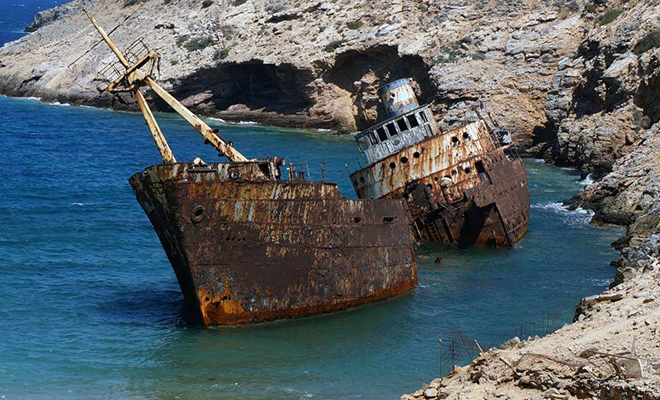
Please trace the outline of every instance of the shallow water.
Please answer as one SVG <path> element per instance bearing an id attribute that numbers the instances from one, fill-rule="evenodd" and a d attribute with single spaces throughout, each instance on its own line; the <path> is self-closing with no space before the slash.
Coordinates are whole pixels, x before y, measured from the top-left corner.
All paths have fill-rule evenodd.
<path id="1" fill-rule="evenodd" d="M 246 327 L 204 329 L 189 323 L 176 279 L 154 232 L 127 183 L 128 176 L 160 161 L 141 115 L 44 104 L 34 100 L 0 98 L 0 299 L 0 331 L 0 398 L 233 398 L 242 395 L 252 398 L 397 398 L 440 374 L 441 348 L 437 339 L 455 337 L 457 330 L 487 345 L 518 333 L 520 323 L 551 320 L 557 326 L 570 321 L 579 298 L 603 291 L 616 272 L 607 264 L 618 255 L 608 246 L 621 232 L 590 227 L 588 212 L 568 212 L 558 204 L 580 190 L 579 174 L 533 161 L 526 161 L 533 205 L 528 235 L 514 250 L 470 249 L 465 252 L 428 244 L 418 251 L 420 286 L 411 293 L 390 301 L 332 315 Z M 358 155 L 352 138 L 250 125 L 217 124 L 223 135 L 249 156 L 282 155 L 291 160 L 309 160 L 314 179 L 319 179 L 319 162 L 326 161 L 328 179 L 337 181 L 343 193 L 354 198 L 344 163 L 355 169 Z M 191 160 L 198 155 L 211 162 L 215 155 L 187 125 L 170 115 L 157 116 L 178 160 Z M 443 365 L 469 362 L 464 357 L 442 358 Z M 538 333 L 526 328 L 523 335 Z"/>

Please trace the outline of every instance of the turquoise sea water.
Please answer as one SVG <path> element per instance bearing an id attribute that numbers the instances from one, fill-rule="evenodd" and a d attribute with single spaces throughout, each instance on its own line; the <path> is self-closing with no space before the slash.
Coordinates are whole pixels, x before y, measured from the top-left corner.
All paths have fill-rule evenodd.
<path id="1" fill-rule="evenodd" d="M 618 255 L 608 246 L 621 232 L 590 227 L 587 212 L 567 212 L 558 204 L 582 188 L 577 173 L 528 160 L 527 165 L 533 206 L 528 236 L 513 250 L 471 249 L 462 252 L 428 244 L 418 251 L 420 286 L 411 293 L 391 301 L 325 316 L 245 327 L 203 329 L 190 323 L 174 274 L 156 236 L 127 183 L 128 176 L 160 161 L 141 115 L 43 104 L 35 100 L 0 98 L 0 368 L 0 399 L 176 398 L 357 398 L 370 399 L 393 398 L 414 390 L 440 374 L 440 348 L 437 339 L 450 337 L 458 330 L 486 345 L 523 322 L 543 320 L 549 312 L 557 312 L 560 323 L 570 322 L 578 299 L 604 290 L 616 271 L 607 264 Z M 354 167 L 358 153 L 351 138 L 250 125 L 217 124 L 223 135 L 249 156 L 282 155 L 293 161 L 308 160 L 314 177 L 319 179 L 319 161 L 327 161 L 328 178 L 337 181 L 343 193 L 353 197 L 344 164 Z M 210 147 L 204 146 L 195 132 L 171 115 L 158 116 L 178 160 L 215 159 Z"/>

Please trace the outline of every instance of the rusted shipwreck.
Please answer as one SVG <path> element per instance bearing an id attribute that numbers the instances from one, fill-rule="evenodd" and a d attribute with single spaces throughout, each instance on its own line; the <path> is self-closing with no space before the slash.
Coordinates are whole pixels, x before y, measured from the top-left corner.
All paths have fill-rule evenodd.
<path id="1" fill-rule="evenodd" d="M 520 158 L 506 154 L 489 123 L 477 112 L 477 120 L 454 130 L 442 131 L 436 121 L 430 104 L 419 106 L 409 79 L 400 79 L 377 90 L 389 118 L 356 135 L 358 146 L 368 165 L 350 175 L 352 182 L 359 199 L 405 199 L 411 210 L 415 235 L 421 240 L 468 245 L 488 245 L 500 247 L 512 247 L 523 238 L 527 230 L 530 207 L 530 201 L 525 168 Z"/>
<path id="2" fill-rule="evenodd" d="M 119 63 L 103 70 L 116 72 L 112 77 L 105 73 L 109 92 L 127 91 L 135 95 L 164 162 L 134 175 L 129 179 L 138 201 L 148 216 L 172 265 L 185 299 L 190 303 L 204 324 L 243 324 L 329 312 L 393 297 L 417 286 L 417 267 L 414 257 L 415 239 L 410 228 L 411 220 L 407 204 L 401 200 L 350 200 L 342 197 L 335 183 L 306 181 L 304 172 L 292 165 L 286 166 L 288 181 L 280 175 L 285 161 L 276 158 L 248 159 L 156 83 L 150 74 L 158 56 L 138 41 L 123 54 L 92 17 L 88 15 L 93 24 L 119 59 Z M 188 122 L 230 162 L 207 163 L 198 159 L 191 163 L 177 163 L 140 90 L 143 85 L 148 86 Z"/>

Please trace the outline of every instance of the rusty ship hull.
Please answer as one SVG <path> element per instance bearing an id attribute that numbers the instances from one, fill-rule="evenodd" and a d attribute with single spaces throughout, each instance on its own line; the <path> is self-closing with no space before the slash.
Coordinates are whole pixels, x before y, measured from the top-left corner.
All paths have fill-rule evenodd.
<path id="1" fill-rule="evenodd" d="M 530 209 L 530 200 L 526 172 L 521 159 L 507 155 L 490 127 L 479 114 L 478 120 L 456 129 L 444 132 L 439 128 L 429 105 L 419 106 L 407 81 L 403 79 L 380 89 L 383 100 L 391 117 L 356 136 L 358 146 L 368 162 L 367 166 L 351 174 L 351 180 L 358 197 L 362 199 L 405 199 L 411 211 L 415 234 L 419 240 L 462 245 L 489 245 L 499 247 L 512 247 L 524 237 L 527 231 Z"/>
<path id="2" fill-rule="evenodd" d="M 459 129 L 425 139 L 350 175 L 359 198 L 407 199 L 414 222 L 415 233 L 420 240 L 463 245 L 490 245 L 500 247 L 512 247 L 523 238 L 527 231 L 530 208 L 530 201 L 526 173 L 522 161 L 518 158 L 510 160 L 501 149 L 495 146 L 484 123 L 480 121 Z M 453 141 L 453 137 L 461 137 L 462 141 L 458 144 Z"/>
<path id="3" fill-rule="evenodd" d="M 185 298 L 205 325 L 244 324 L 324 313 L 387 299 L 405 292 L 417 286 L 417 268 L 414 257 L 415 239 L 410 228 L 411 218 L 405 202 L 398 200 L 363 201 L 344 199 L 334 183 L 266 179 L 258 162 L 241 163 L 219 163 L 201 167 L 190 164 L 160 164 L 135 175 L 129 179 L 138 201 L 148 216 L 172 265 Z"/>

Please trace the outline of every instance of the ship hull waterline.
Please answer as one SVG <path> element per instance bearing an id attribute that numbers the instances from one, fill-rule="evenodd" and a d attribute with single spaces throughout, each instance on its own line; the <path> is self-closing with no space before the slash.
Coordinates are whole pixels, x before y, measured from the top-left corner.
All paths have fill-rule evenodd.
<path id="1" fill-rule="evenodd" d="M 388 299 L 409 291 L 417 285 L 417 267 L 414 256 L 416 241 L 410 227 L 412 222 L 406 203 L 400 200 L 351 200 L 343 198 L 335 183 L 273 180 L 263 179 L 256 163 L 220 163 L 198 168 L 190 164 L 160 164 L 134 175 L 129 181 L 140 204 L 149 218 L 173 267 L 184 297 L 204 325 L 247 324 L 326 313 Z"/>

